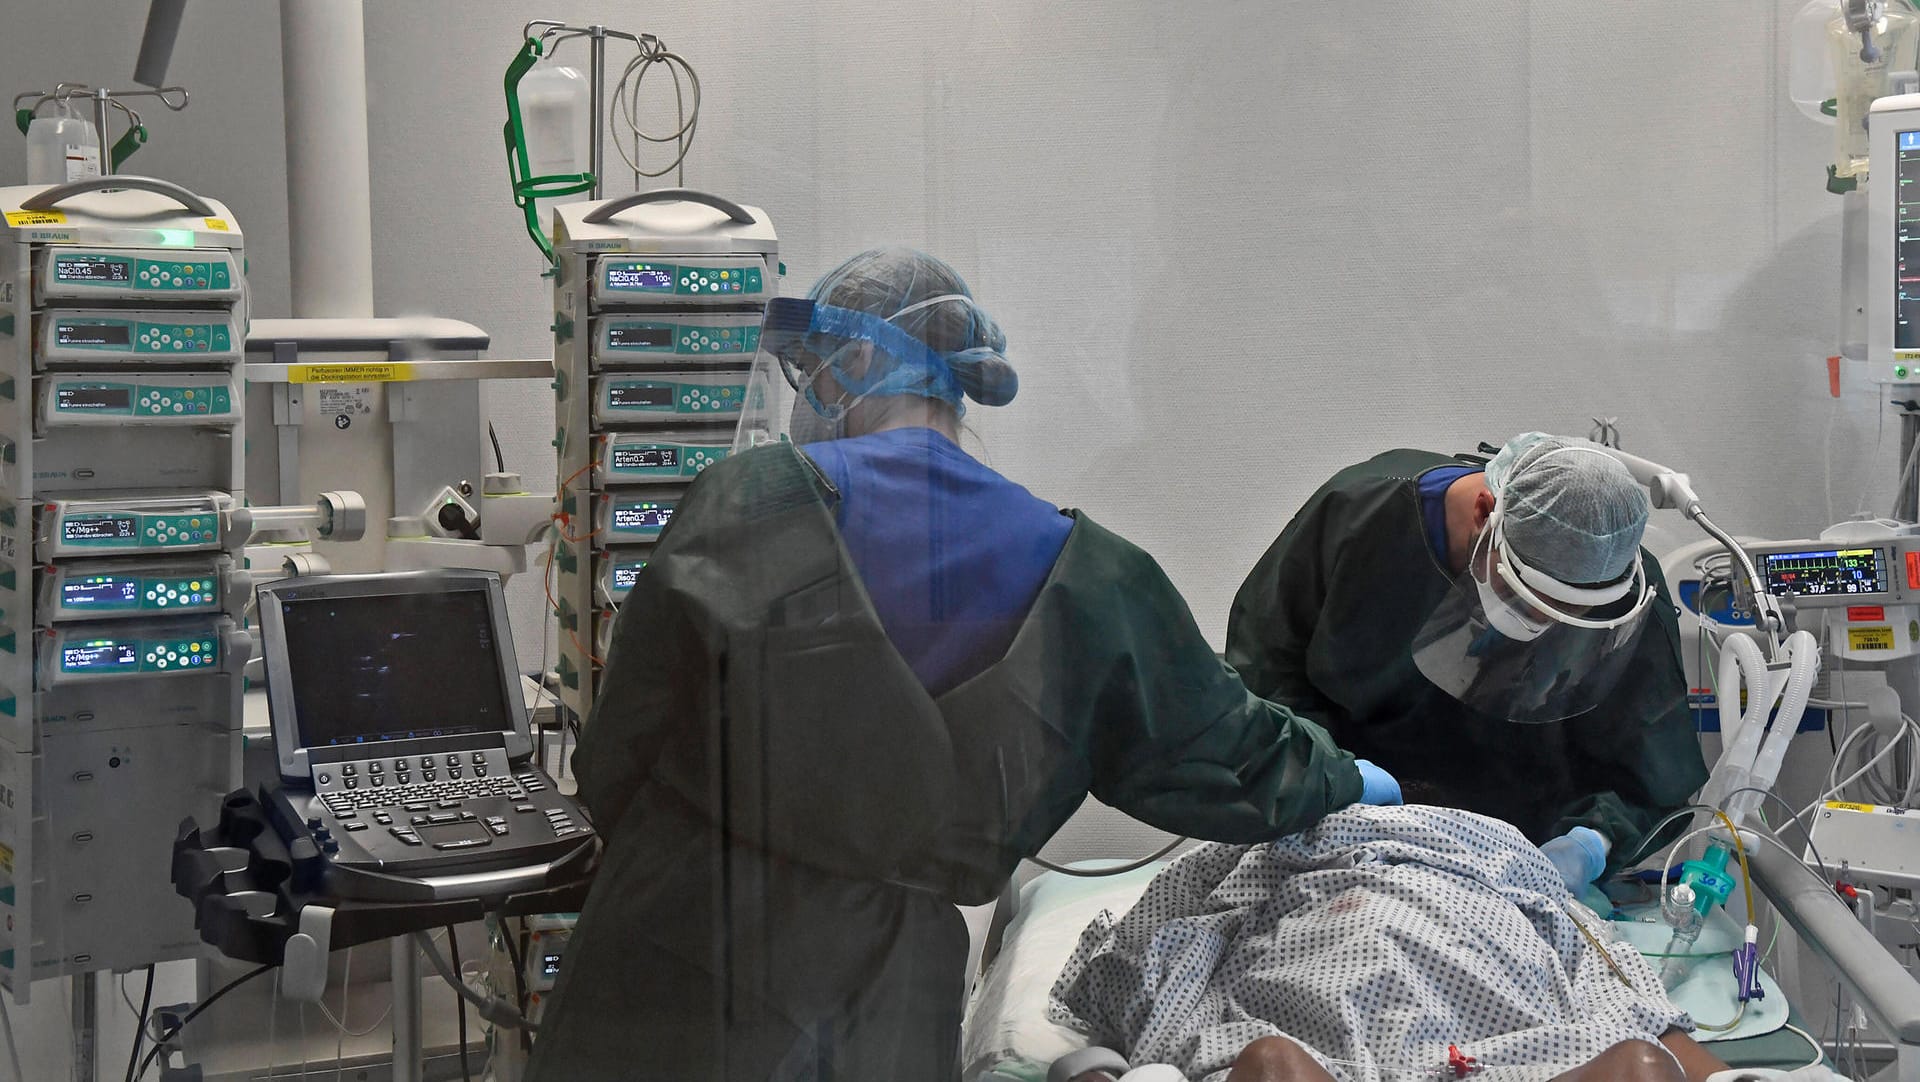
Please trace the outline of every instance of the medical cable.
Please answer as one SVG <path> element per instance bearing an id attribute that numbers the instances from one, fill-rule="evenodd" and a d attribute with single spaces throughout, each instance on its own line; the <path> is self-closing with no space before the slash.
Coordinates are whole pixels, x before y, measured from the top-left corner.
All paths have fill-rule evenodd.
<path id="1" fill-rule="evenodd" d="M 1053 864 L 1035 855 L 1027 858 L 1040 867 L 1059 874 L 1083 878 L 1096 878 L 1123 874 L 1144 868 L 1163 858 L 1190 839 L 1183 836 L 1175 839 L 1155 853 L 1123 866 L 1105 869 L 1078 869 Z"/>
<path id="2" fill-rule="evenodd" d="M 146 1034 L 146 1020 L 150 1012 L 155 983 L 155 965 L 149 963 L 146 974 L 145 987 L 140 1008 L 135 1012 L 136 1026 L 135 1036 L 131 1046 L 125 1074 L 125 1082 L 132 1082 L 142 1044 Z M 123 998 L 125 998 L 124 973 L 120 981 Z"/>
<path id="3" fill-rule="evenodd" d="M 1776 793 L 1756 787 L 1744 787 L 1733 792 L 1750 791 L 1759 792 L 1763 799 L 1771 799 L 1787 812 L 1795 826 L 1799 828 L 1806 842 L 1808 852 L 1820 866 L 1824 875 L 1831 881 L 1832 876 L 1827 864 L 1821 856 L 1812 838 L 1810 829 L 1804 822 L 1793 816 L 1792 806 Z M 1771 831 L 1775 829 L 1761 817 L 1761 824 Z"/>
<path id="4" fill-rule="evenodd" d="M 1780 1028 L 1787 1030 L 1793 1030 L 1801 1039 L 1812 1047 L 1812 1062 L 1794 1070 L 1804 1070 L 1808 1067 L 1818 1067 L 1826 1062 L 1826 1047 L 1812 1039 L 1812 1034 L 1792 1023 L 1780 1023 Z"/>
<path id="5" fill-rule="evenodd" d="M 1877 802 L 1891 804 L 1911 804 L 1920 788 L 1920 765 L 1915 756 L 1916 741 L 1907 744 L 1907 779 L 1904 785 L 1896 780 L 1884 780 L 1876 769 L 1868 772 L 1858 780 Z M 1878 730 L 1870 726 L 1863 726 L 1850 733 L 1835 753 L 1835 759 L 1828 773 L 1829 797 L 1854 780 L 1836 786 L 1834 782 L 1839 771 L 1844 768 L 1845 757 L 1852 754 L 1854 741 L 1859 740 L 1864 748 L 1870 745 L 1869 737 L 1878 738 Z M 1920 727 L 1909 717 L 1902 715 L 1903 729 L 1894 735 L 1892 742 L 1896 742 L 1910 734 L 1920 739 Z"/>
<path id="6" fill-rule="evenodd" d="M 488 435 L 495 455 L 497 471 L 504 473 L 506 469 L 502 446 L 493 423 L 488 421 Z"/>
<path id="7" fill-rule="evenodd" d="M 1629 856 L 1622 859 L 1619 866 L 1626 867 L 1638 864 L 1653 852 L 1657 847 L 1652 841 L 1669 825 L 1681 817 L 1698 812 L 1711 812 L 1716 810 L 1709 806 L 1696 803 L 1690 803 L 1680 807 L 1666 816 L 1645 833 L 1637 849 Z M 1671 867 L 1671 862 L 1666 866 Z"/>
<path id="8" fill-rule="evenodd" d="M 375 1020 L 359 1031 L 351 1029 L 346 1020 L 349 1014 L 348 991 L 351 987 L 351 974 L 354 948 L 347 948 L 341 981 L 342 989 L 342 1004 L 340 1014 L 336 1017 L 323 998 L 318 1004 L 320 1011 L 342 1036 L 366 1037 L 386 1021 L 391 1012 L 390 1003 Z"/>
<path id="9" fill-rule="evenodd" d="M 230 981 L 194 1007 L 155 1042 L 141 1062 L 135 1078 L 144 1078 L 151 1063 L 162 1051 L 188 1024 L 230 992 L 251 980 L 275 968 L 271 965 L 263 964 Z M 0 1000 L 0 1011 L 4 1011 L 4 1003 Z"/>
<path id="10" fill-rule="evenodd" d="M 468 1002 L 473 1004 L 482 1018 L 494 1024 L 539 1032 L 539 1025 L 527 1019 L 511 1004 L 502 999 L 488 999 L 466 985 L 459 975 L 451 970 L 446 960 L 426 935 L 417 932 L 412 934 L 412 938 L 435 971 Z"/>
<path id="11" fill-rule="evenodd" d="M 1860 779 L 1900 746 L 1903 737 L 1911 737 L 1920 729 L 1911 718 L 1903 715 L 1904 726 L 1870 759 L 1844 781 L 1834 785 L 1826 792 L 1800 811 L 1794 818 L 1798 820 L 1810 815 L 1829 800 L 1839 795 L 1848 787 Z M 1849 742 L 1858 734 L 1870 732 L 1871 728 L 1863 727 L 1848 737 Z M 1843 743 L 1843 751 L 1850 745 Z"/>
<path id="12" fill-rule="evenodd" d="M 513 975 L 513 981 L 516 998 L 515 1007 L 524 1014 L 528 1009 L 528 994 L 525 984 L 525 974 L 522 962 L 522 954 L 517 944 L 517 936 L 515 931 L 504 918 L 500 923 L 499 933 L 505 945 Z M 521 1030 L 520 1039 L 523 1049 L 530 1051 L 530 1040 L 526 1031 Z"/>
<path id="13" fill-rule="evenodd" d="M 458 1055 L 463 1082 L 473 1082 L 468 1059 L 468 1042 L 466 1000 L 464 996 L 456 994 Z M 458 980 L 457 994 L 465 984 L 455 928 L 449 924 L 446 929 L 448 947 L 454 972 Z"/>
<path id="14" fill-rule="evenodd" d="M 12 1021 L 6 1005 L 7 996 L 0 995 L 0 1033 L 4 1034 L 9 1062 L 15 1082 L 26 1082 L 26 1077 L 21 1068 L 16 1046 Z"/>
<path id="15" fill-rule="evenodd" d="M 697 73 L 683 57 L 670 51 L 655 37 L 642 40 L 640 53 L 629 62 L 616 84 L 612 96 L 621 118 L 633 140 L 633 151 L 631 157 L 618 138 L 610 140 L 633 174 L 636 190 L 642 177 L 657 178 L 678 170 L 677 183 L 684 185 L 684 164 L 696 135 L 701 104 L 701 89 Z M 663 65 L 673 79 L 676 98 L 676 130 L 658 137 L 642 132 L 639 124 L 639 96 L 645 76 L 656 65 Z M 656 144 L 675 143 L 678 153 L 668 164 L 656 171 L 643 170 L 638 163 L 640 144 L 642 140 Z M 690 114 L 685 100 L 689 92 L 692 100 Z M 680 80 L 683 72 L 687 81 L 684 91 Z M 627 88 L 630 80 L 632 85 L 631 93 Z"/>

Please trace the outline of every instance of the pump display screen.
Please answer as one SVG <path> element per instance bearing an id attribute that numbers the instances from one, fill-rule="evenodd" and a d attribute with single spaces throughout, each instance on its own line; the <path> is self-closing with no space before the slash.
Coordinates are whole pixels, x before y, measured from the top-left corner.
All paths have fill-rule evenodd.
<path id="1" fill-rule="evenodd" d="M 609 405 L 613 408 L 649 408 L 671 406 L 674 400 L 674 388 L 667 384 L 650 383 L 646 384 L 614 384 L 609 389 Z"/>
<path id="2" fill-rule="evenodd" d="M 638 563 L 615 565 L 612 571 L 612 583 L 614 588 L 619 591 L 626 591 L 632 589 L 637 582 L 639 573 L 647 565 L 643 562 Z"/>
<path id="3" fill-rule="evenodd" d="M 57 409 L 64 411 L 115 410 L 127 410 L 131 408 L 131 389 L 123 387 L 116 388 L 102 387 L 59 387 L 56 392 Z"/>
<path id="4" fill-rule="evenodd" d="M 139 652 L 137 643 L 103 640 L 96 640 L 64 646 L 62 650 L 61 665 L 64 671 L 93 671 L 138 668 Z"/>
<path id="5" fill-rule="evenodd" d="M 140 585 L 138 579 L 107 576 L 93 576 L 61 583 L 61 605 L 70 608 L 85 608 L 131 604 L 138 601 Z"/>
<path id="6" fill-rule="evenodd" d="M 672 518 L 673 510 L 671 506 L 656 504 L 616 506 L 613 516 L 614 528 L 619 531 L 629 531 L 655 529 L 663 529 Z"/>
<path id="7" fill-rule="evenodd" d="M 614 325 L 608 331 L 608 346 L 617 349 L 658 348 L 670 346 L 674 340 L 672 327 L 661 325 Z"/>
<path id="8" fill-rule="evenodd" d="M 1827 596 L 1882 593 L 1888 590 L 1885 552 L 1877 548 L 1821 549 L 1761 555 L 1761 568 L 1769 593 L 1778 596 Z"/>
<path id="9" fill-rule="evenodd" d="M 105 540 L 120 540 L 136 538 L 138 531 L 138 522 L 133 516 L 107 516 L 105 517 L 66 520 L 62 526 L 63 538 L 68 541 Z"/>
<path id="10" fill-rule="evenodd" d="M 1900 131 L 1895 133 L 1897 149 L 1897 179 L 1894 187 L 1896 256 L 1893 343 L 1896 350 L 1920 349 L 1920 182 L 1920 135 L 1920 131 Z"/>
<path id="11" fill-rule="evenodd" d="M 668 266 L 645 264 L 609 264 L 606 271 L 606 283 L 609 288 L 623 290 L 670 291 L 674 288 L 673 269 Z"/>
<path id="12" fill-rule="evenodd" d="M 131 328 L 124 324 L 76 323 L 56 323 L 55 336 L 57 344 L 65 346 L 109 346 L 128 347 L 131 342 Z"/>
<path id="13" fill-rule="evenodd" d="M 680 452 L 677 447 L 659 446 L 642 447 L 616 447 L 611 454 L 612 466 L 615 470 L 674 469 L 680 466 Z"/>
<path id="14" fill-rule="evenodd" d="M 132 280 L 132 268 L 129 262 L 66 257 L 54 259 L 56 280 L 66 282 L 126 283 Z"/>

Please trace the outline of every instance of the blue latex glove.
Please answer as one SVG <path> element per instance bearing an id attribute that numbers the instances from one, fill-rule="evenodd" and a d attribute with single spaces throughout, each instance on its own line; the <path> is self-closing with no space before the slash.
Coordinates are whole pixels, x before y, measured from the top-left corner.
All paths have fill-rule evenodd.
<path id="1" fill-rule="evenodd" d="M 1610 846 L 1606 838 L 1593 829 L 1578 825 L 1562 836 L 1550 840 L 1541 846 L 1541 850 L 1553 864 L 1570 891 L 1577 895 L 1604 872 L 1606 859 Z"/>
<path id="2" fill-rule="evenodd" d="M 1388 772 L 1365 759 L 1356 759 L 1355 764 L 1359 771 L 1363 782 L 1363 790 L 1360 803 L 1372 805 L 1397 805 L 1403 802 L 1401 791 L 1397 780 Z"/>

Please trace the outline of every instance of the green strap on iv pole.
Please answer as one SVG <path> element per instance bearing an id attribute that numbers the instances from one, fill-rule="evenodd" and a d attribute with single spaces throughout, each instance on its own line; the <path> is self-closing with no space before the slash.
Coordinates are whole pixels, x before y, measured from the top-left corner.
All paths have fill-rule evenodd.
<path id="1" fill-rule="evenodd" d="M 526 146 L 525 129 L 518 93 L 519 82 L 540 58 L 542 51 L 539 38 L 528 38 L 506 70 L 504 84 L 508 120 L 503 129 L 513 201 L 522 211 L 528 233 L 550 264 L 554 261 L 552 242 L 540 224 L 536 199 L 561 197 L 591 191 L 596 181 L 591 172 L 533 176 Z"/>

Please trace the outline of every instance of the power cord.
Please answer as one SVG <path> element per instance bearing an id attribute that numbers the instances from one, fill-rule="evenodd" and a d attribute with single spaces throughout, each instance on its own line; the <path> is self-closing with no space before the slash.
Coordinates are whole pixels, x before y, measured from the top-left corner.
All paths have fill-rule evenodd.
<path id="1" fill-rule="evenodd" d="M 15 1082 L 28 1082 L 21 1067 L 16 1047 L 12 1022 L 6 1004 L 7 995 L 0 995 L 0 1028 L 4 1034 L 9 1063 L 13 1072 Z"/>
<path id="2" fill-rule="evenodd" d="M 1133 862 L 1119 867 L 1093 870 L 1072 868 L 1053 864 L 1037 856 L 1026 858 L 1039 866 L 1054 873 L 1081 878 L 1098 878 L 1123 874 L 1141 869 L 1163 858 L 1189 839 L 1185 836 L 1176 838 L 1157 852 Z"/>
<path id="3" fill-rule="evenodd" d="M 463 1082 L 473 1082 L 468 1061 L 468 1041 L 466 1000 L 456 987 L 457 1033 L 459 1045 L 459 1060 Z M 448 946 L 453 969 L 460 985 L 464 986 L 464 978 L 455 928 L 450 924 L 446 929 Z"/>
<path id="4" fill-rule="evenodd" d="M 135 1012 L 136 1022 L 135 1037 L 131 1047 L 125 1075 L 125 1082 L 133 1082 L 135 1070 L 146 1034 L 147 1021 L 151 1008 L 155 985 L 156 969 L 151 963 L 146 969 L 145 987 L 140 1008 Z M 122 980 L 122 992 L 124 997 L 124 974 Z"/>
<path id="5" fill-rule="evenodd" d="M 235 989 L 275 967 L 263 964 L 229 982 L 193 1008 L 154 1043 L 140 1063 L 135 1075 L 136 1079 L 144 1078 L 152 1062 L 185 1027 L 210 1007 Z M 4 1011 L 4 998 L 0 996 L 0 1011 Z"/>
<path id="6" fill-rule="evenodd" d="M 516 931 L 503 919 L 500 923 L 500 934 L 505 944 L 513 974 L 516 1002 L 516 1008 L 524 1015 L 529 1008 L 529 998 L 525 982 L 526 978 L 523 963 L 523 955 L 518 946 Z M 526 1031 L 522 1030 L 520 1037 L 523 1051 L 530 1051 L 531 1043 Z"/>

